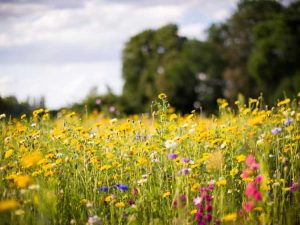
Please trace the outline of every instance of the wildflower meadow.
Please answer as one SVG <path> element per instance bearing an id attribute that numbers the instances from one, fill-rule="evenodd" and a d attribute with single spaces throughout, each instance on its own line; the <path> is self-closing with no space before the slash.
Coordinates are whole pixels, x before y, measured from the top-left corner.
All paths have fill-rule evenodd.
<path id="1" fill-rule="evenodd" d="M 82 115 L 64 110 L 51 119 L 48 109 L 35 110 L 31 117 L 24 115 L 18 119 L 12 119 L 2 114 L 0 124 L 0 221 L 0 225 L 95 224 L 166 225 L 170 224 L 183 225 L 235 224 L 246 225 L 300 225 L 300 156 L 299 151 L 300 129 L 300 95 L 297 100 L 287 98 L 277 102 L 273 108 L 264 106 L 261 98 L 251 99 L 246 103 L 237 100 L 232 108 L 225 99 L 219 99 L 219 116 L 205 117 L 194 111 L 187 115 L 177 115 L 164 94 L 160 94 L 158 100 L 152 104 L 152 114 L 129 116 L 125 118 L 109 118 L 100 113 L 93 112 Z"/>

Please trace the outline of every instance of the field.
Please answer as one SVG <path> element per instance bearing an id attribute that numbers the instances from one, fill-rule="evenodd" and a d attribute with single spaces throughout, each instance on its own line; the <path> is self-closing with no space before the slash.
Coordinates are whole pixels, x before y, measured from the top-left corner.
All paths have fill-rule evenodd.
<path id="1" fill-rule="evenodd" d="M 0 140 L 0 224 L 14 225 L 57 224 L 125 224 L 138 225 L 175 224 L 179 225 L 194 224 L 230 224 L 293 225 L 300 224 L 300 156 L 299 151 L 300 129 L 300 99 L 286 99 L 277 102 L 277 106 L 267 110 L 261 103 L 261 99 L 250 99 L 248 103 L 235 102 L 236 110 L 230 109 L 226 100 L 219 100 L 219 116 L 204 118 L 196 112 L 183 116 L 176 115 L 168 104 L 166 96 L 162 94 L 153 106 L 153 114 L 149 116 L 132 116 L 124 119 L 108 118 L 98 113 L 91 113 L 80 116 L 73 112 L 62 111 L 56 118 L 50 118 L 48 110 L 35 110 L 30 118 L 25 115 L 18 119 L 2 118 L 0 122 L 1 135 Z"/>

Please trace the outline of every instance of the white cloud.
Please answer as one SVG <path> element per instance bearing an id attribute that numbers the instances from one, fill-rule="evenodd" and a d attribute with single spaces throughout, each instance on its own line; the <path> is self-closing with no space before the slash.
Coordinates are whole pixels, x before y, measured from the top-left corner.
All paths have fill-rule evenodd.
<path id="1" fill-rule="evenodd" d="M 218 21 L 227 17 L 230 9 L 237 0 L 214 0 L 210 1 L 204 0 L 143 0 L 139 1 L 127 0 L 69 0 L 65 1 L 55 0 L 46 0 L 36 1 L 32 0 L 12 1 L 3 4 L 0 0 L 0 54 L 1 68 L 0 75 L 1 95 L 15 95 L 20 99 L 24 100 L 29 96 L 45 96 L 49 107 L 54 108 L 82 99 L 93 85 L 97 85 L 101 93 L 105 92 L 105 84 L 110 85 L 117 94 L 121 92 L 122 85 L 121 72 L 121 52 L 125 42 L 132 36 L 143 30 L 151 28 L 155 29 L 168 23 L 174 23 L 179 24 L 179 31 L 180 35 L 201 39 L 205 38 L 205 29 L 211 21 Z"/>
<path id="2" fill-rule="evenodd" d="M 178 21 L 184 12 L 184 8 L 170 5 L 162 6 L 152 6 L 144 8 L 131 5 L 113 4 L 109 4 L 98 1 L 91 1 L 82 8 L 68 9 L 52 9 L 42 14 L 36 12 L 37 18 L 34 20 L 30 19 L 11 24 L 11 33 L 4 30 L 0 31 L 0 47 L 8 47 L 24 45 L 39 42 L 47 43 L 51 42 L 67 44 L 71 44 L 105 46 L 109 43 L 113 45 L 122 41 L 134 32 L 138 32 L 146 27 L 157 27 L 169 22 L 173 22 Z"/>
<path id="3" fill-rule="evenodd" d="M 187 24 L 189 25 L 181 26 L 179 30 L 179 34 L 182 36 L 187 36 L 185 37 L 191 38 L 203 40 L 206 38 L 206 34 L 205 32 L 206 26 L 203 24 Z"/>
<path id="4" fill-rule="evenodd" d="M 45 96 L 47 105 L 50 108 L 57 108 L 78 101 L 82 100 L 93 86 L 97 86 L 99 93 L 106 93 L 106 85 L 110 86 L 115 93 L 120 94 L 122 86 L 122 81 L 119 76 L 120 67 L 118 62 L 107 62 L 105 63 L 71 64 L 59 65 L 34 65 L 36 66 L 22 64 L 8 65 L 1 65 L 2 69 L 0 79 L 0 95 L 5 96 L 16 95 L 18 99 L 25 101 L 30 96 L 34 96 L 38 97 Z"/>
<path id="5" fill-rule="evenodd" d="M 227 17 L 228 19 L 231 13 L 229 9 L 220 9 L 213 13 L 213 18 L 218 21 L 222 21 L 227 19 Z"/>

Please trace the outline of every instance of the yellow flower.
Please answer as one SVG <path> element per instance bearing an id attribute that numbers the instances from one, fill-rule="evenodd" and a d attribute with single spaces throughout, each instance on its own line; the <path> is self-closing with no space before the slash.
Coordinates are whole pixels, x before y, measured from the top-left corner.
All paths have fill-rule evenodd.
<path id="1" fill-rule="evenodd" d="M 143 157 L 141 157 L 137 160 L 139 165 L 143 165 L 147 163 L 147 159 Z"/>
<path id="2" fill-rule="evenodd" d="M 174 113 L 170 115 L 169 120 L 171 121 L 177 119 L 177 115 Z"/>
<path id="3" fill-rule="evenodd" d="M 253 118 L 252 118 L 248 121 L 249 125 L 253 126 L 257 125 L 262 124 L 262 123 L 266 116 L 264 115 L 261 115 L 257 116 Z"/>
<path id="4" fill-rule="evenodd" d="M 223 109 L 227 107 L 228 105 L 228 104 L 227 100 L 220 98 L 216 100 L 218 101 L 217 102 L 220 108 Z"/>
<path id="5" fill-rule="evenodd" d="M 19 204 L 17 201 L 13 200 L 2 200 L 4 201 L 0 201 L 0 212 L 8 211 L 16 208 L 20 205 Z"/>
<path id="6" fill-rule="evenodd" d="M 116 207 L 121 208 L 125 207 L 125 204 L 122 202 L 117 202 L 115 205 Z"/>
<path id="7" fill-rule="evenodd" d="M 227 183 L 226 179 L 220 179 L 220 180 L 216 182 L 217 186 L 219 187 L 227 184 Z"/>
<path id="8" fill-rule="evenodd" d="M 290 191 L 290 187 L 286 187 L 281 189 L 284 191 L 285 192 Z"/>
<path id="9" fill-rule="evenodd" d="M 190 214 L 193 215 L 197 213 L 197 210 L 195 209 L 191 211 Z"/>
<path id="10" fill-rule="evenodd" d="M 237 217 L 237 214 L 235 213 L 231 213 L 229 214 L 228 214 L 222 218 L 222 221 L 227 221 L 225 222 L 230 221 L 235 221 Z"/>
<path id="11" fill-rule="evenodd" d="M 112 196 L 110 195 L 106 197 L 105 197 L 104 201 L 106 202 L 110 202 L 112 200 Z"/>
<path id="12" fill-rule="evenodd" d="M 45 177 L 49 177 L 53 175 L 55 173 L 53 171 L 49 171 L 45 173 Z"/>
<path id="13" fill-rule="evenodd" d="M 113 166 L 110 165 L 104 165 L 101 167 L 100 168 L 101 171 L 108 170 Z"/>
<path id="14" fill-rule="evenodd" d="M 113 153 L 109 152 L 107 154 L 106 152 L 106 157 L 107 159 L 111 159 L 115 157 L 115 155 Z"/>
<path id="15" fill-rule="evenodd" d="M 57 165 L 61 163 L 62 162 L 62 158 L 58 158 L 55 162 Z"/>
<path id="16" fill-rule="evenodd" d="M 269 191 L 270 190 L 270 186 L 265 184 L 264 183 L 261 187 L 261 190 L 265 191 Z"/>
<path id="17" fill-rule="evenodd" d="M 249 102 L 250 104 L 258 102 L 258 100 L 256 99 L 249 98 Z"/>
<path id="18" fill-rule="evenodd" d="M 244 115 L 248 114 L 248 113 L 252 111 L 248 108 L 247 108 L 243 110 L 242 113 Z"/>
<path id="19" fill-rule="evenodd" d="M 22 157 L 21 162 L 22 167 L 27 168 L 29 168 L 38 164 L 38 162 L 42 159 L 42 155 L 41 152 L 37 151 L 30 153 Z"/>
<path id="20" fill-rule="evenodd" d="M 277 105 L 278 106 L 286 105 L 286 104 L 290 103 L 291 100 L 288 98 L 284 99 L 284 100 L 279 102 Z"/>
<path id="21" fill-rule="evenodd" d="M 43 170 L 46 171 L 52 169 L 54 166 L 50 163 L 48 164 L 47 164 L 43 166 L 42 167 Z"/>
<path id="22" fill-rule="evenodd" d="M 31 176 L 32 175 L 34 177 L 40 175 L 42 171 L 40 170 L 32 172 Z"/>
<path id="23" fill-rule="evenodd" d="M 230 174 L 233 178 L 237 173 L 238 175 L 238 169 L 237 168 L 233 168 L 230 172 Z"/>
<path id="24" fill-rule="evenodd" d="M 191 188 L 191 190 L 193 193 L 198 192 L 200 188 L 200 184 L 199 183 L 195 183 Z"/>
<path id="25" fill-rule="evenodd" d="M 11 149 L 7 151 L 4 156 L 5 159 L 9 158 L 13 153 L 14 151 Z"/>
<path id="26" fill-rule="evenodd" d="M 169 196 L 170 196 L 171 193 L 168 191 L 163 194 L 163 198 L 165 198 Z"/>
<path id="27" fill-rule="evenodd" d="M 25 176 L 17 176 L 14 180 L 14 181 L 17 186 L 17 187 L 22 188 L 26 188 L 31 182 L 31 178 L 27 175 L 23 175 Z"/>
<path id="28" fill-rule="evenodd" d="M 246 157 L 246 156 L 241 154 L 241 155 L 236 156 L 236 159 L 239 163 L 245 161 Z"/>
<path id="29" fill-rule="evenodd" d="M 160 93 L 158 96 L 158 98 L 162 100 L 167 98 L 167 95 L 164 93 Z"/>

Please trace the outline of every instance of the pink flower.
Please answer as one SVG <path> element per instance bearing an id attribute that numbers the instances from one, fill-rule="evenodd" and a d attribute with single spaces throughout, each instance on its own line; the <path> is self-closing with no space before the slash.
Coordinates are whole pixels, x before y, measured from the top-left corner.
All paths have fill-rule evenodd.
<path id="1" fill-rule="evenodd" d="M 250 166 L 254 163 L 256 163 L 253 155 L 248 155 L 246 159 L 246 163 L 248 167 L 252 167 Z"/>
<path id="2" fill-rule="evenodd" d="M 212 190 L 214 189 L 214 183 L 210 183 L 208 186 L 209 189 Z"/>
<path id="3" fill-rule="evenodd" d="M 251 197 L 254 196 L 255 192 L 257 192 L 256 186 L 254 182 L 249 182 L 247 185 L 245 192 L 245 193 L 247 197 Z"/>
<path id="4" fill-rule="evenodd" d="M 252 209 L 254 205 L 254 202 L 250 201 L 252 202 L 245 202 L 243 205 L 243 206 L 247 213 L 248 212 L 249 213 Z"/>
<path id="5" fill-rule="evenodd" d="M 201 197 L 197 197 L 193 200 L 194 204 L 195 205 L 197 206 L 201 204 L 202 200 L 202 198 Z"/>
<path id="6" fill-rule="evenodd" d="M 259 169 L 259 164 L 255 162 L 256 163 L 253 163 L 251 164 L 250 169 L 255 170 Z"/>
<path id="7" fill-rule="evenodd" d="M 260 192 L 258 191 L 257 190 L 254 194 L 254 196 L 256 200 L 257 201 L 261 201 L 262 200 L 262 196 Z"/>
<path id="8" fill-rule="evenodd" d="M 199 192 L 203 195 L 205 195 L 207 191 L 206 188 L 202 187 L 201 187 Z"/>
<path id="9" fill-rule="evenodd" d="M 245 169 L 242 173 L 241 177 L 243 178 L 243 179 L 248 177 L 249 174 L 248 173 Z"/>
<path id="10" fill-rule="evenodd" d="M 246 159 L 246 163 L 249 168 L 250 166 L 250 169 L 255 170 L 259 168 L 259 164 L 255 161 L 255 159 L 253 155 L 248 155 Z"/>
<path id="11" fill-rule="evenodd" d="M 262 181 L 262 175 L 258 175 L 256 178 L 256 181 L 259 185 Z"/>

